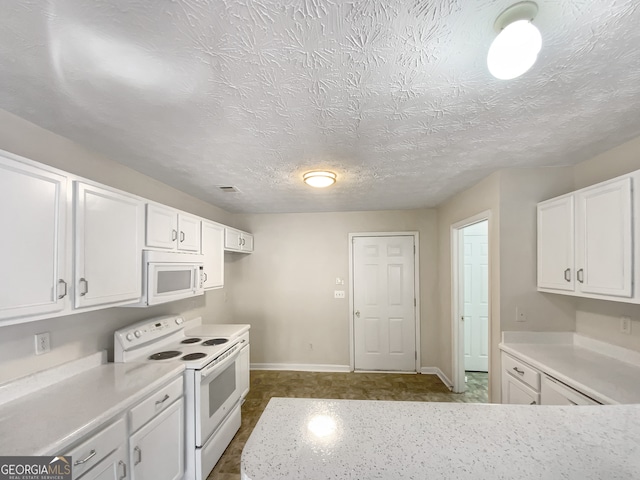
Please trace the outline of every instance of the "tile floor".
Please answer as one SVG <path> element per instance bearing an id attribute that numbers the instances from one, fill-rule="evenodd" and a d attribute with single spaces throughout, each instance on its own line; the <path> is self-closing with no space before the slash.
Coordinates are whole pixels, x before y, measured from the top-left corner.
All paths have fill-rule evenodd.
<path id="1" fill-rule="evenodd" d="M 328 373 L 277 371 L 251 371 L 251 386 L 250 391 L 242 407 L 242 426 L 211 473 L 207 480 L 240 480 L 240 458 L 243 447 L 267 404 L 272 397 L 351 399 L 414 401 L 479 403 L 488 401 L 487 373 L 466 372 L 468 390 L 463 394 L 451 393 L 436 375 L 372 373 Z"/>

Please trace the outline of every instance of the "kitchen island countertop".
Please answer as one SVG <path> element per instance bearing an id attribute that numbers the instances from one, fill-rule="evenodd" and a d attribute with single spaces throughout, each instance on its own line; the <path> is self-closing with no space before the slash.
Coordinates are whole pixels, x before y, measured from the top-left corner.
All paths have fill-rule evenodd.
<path id="1" fill-rule="evenodd" d="M 640 479 L 640 405 L 581 406 L 577 407 L 512 405 L 273 398 L 269 403 L 245 446 L 242 455 L 241 474 L 243 480 L 316 479 L 474 479 Z"/>

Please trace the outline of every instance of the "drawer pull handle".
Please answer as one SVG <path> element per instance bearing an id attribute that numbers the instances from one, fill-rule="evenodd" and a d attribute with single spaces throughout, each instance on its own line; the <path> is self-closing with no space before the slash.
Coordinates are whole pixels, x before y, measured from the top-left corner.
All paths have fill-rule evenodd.
<path id="1" fill-rule="evenodd" d="M 182 230 L 180 233 L 180 243 L 184 242 L 185 238 L 185 234 Z"/>
<path id="2" fill-rule="evenodd" d="M 177 230 L 173 229 L 172 230 L 172 241 L 175 241 L 177 238 L 178 234 Z"/>
<path id="3" fill-rule="evenodd" d="M 85 296 L 89 291 L 88 286 L 88 281 L 84 278 L 80 278 L 79 281 L 79 285 L 85 284 L 84 285 L 84 291 L 78 294 L 81 296 Z"/>
<path id="4" fill-rule="evenodd" d="M 584 268 L 583 270 L 582 268 L 577 271 L 577 279 L 580 283 L 584 283 Z"/>
<path id="5" fill-rule="evenodd" d="M 537 403 L 535 400 L 531 402 L 530 405 L 537 405 Z"/>
<path id="6" fill-rule="evenodd" d="M 119 477 L 119 480 L 123 480 L 127 475 L 127 470 L 126 463 L 124 463 L 121 459 L 118 463 L 118 467 L 122 467 L 122 472 L 123 470 L 122 476 Z"/>
<path id="7" fill-rule="evenodd" d="M 167 394 L 166 393 L 162 400 L 159 400 L 155 402 L 156 407 L 157 406 L 162 404 L 170 398 L 171 397 Z"/>
<path id="8" fill-rule="evenodd" d="M 58 294 L 58 299 L 62 299 L 63 298 L 67 295 L 68 291 L 68 289 L 67 282 L 62 279 L 59 279 L 58 283 L 58 287 L 61 283 L 64 287 L 64 293 L 60 294 Z"/>
<path id="9" fill-rule="evenodd" d="M 97 454 L 96 450 L 92 449 L 89 454 L 88 456 L 81 460 L 78 460 L 74 462 L 74 466 L 81 465 L 86 463 Z"/>
<path id="10" fill-rule="evenodd" d="M 568 268 L 564 271 L 564 279 L 568 282 L 570 282 L 571 278 L 570 277 L 571 270 L 572 269 Z"/>
<path id="11" fill-rule="evenodd" d="M 134 449 L 134 453 L 136 453 L 137 457 L 134 463 L 134 465 L 138 465 L 140 462 L 141 464 L 142 458 L 141 450 L 137 445 Z"/>
<path id="12" fill-rule="evenodd" d="M 524 375 L 525 372 L 524 371 L 517 368 L 518 367 L 513 367 L 513 370 L 520 375 Z"/>

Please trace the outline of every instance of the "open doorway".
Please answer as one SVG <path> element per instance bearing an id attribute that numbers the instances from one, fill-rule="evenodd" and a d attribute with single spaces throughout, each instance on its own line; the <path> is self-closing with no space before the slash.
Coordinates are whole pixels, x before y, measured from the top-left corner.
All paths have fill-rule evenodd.
<path id="1" fill-rule="evenodd" d="M 476 398 L 480 402 L 488 402 L 490 335 L 489 231 L 489 221 L 488 214 L 482 214 L 452 226 L 453 292 L 453 318 L 454 392 L 466 392 Z"/>

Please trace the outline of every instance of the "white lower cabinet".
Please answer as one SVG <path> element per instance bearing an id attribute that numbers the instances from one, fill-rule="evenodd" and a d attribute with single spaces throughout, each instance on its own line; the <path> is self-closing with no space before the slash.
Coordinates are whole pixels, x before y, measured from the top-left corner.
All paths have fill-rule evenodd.
<path id="1" fill-rule="evenodd" d="M 599 405 L 600 403 L 594 400 L 575 389 L 572 388 L 547 375 L 543 375 L 541 385 L 541 404 L 546 405 Z"/>
<path id="2" fill-rule="evenodd" d="M 519 404 L 540 405 L 540 373 L 528 365 L 512 356 L 502 353 L 502 403 L 509 404 Z"/>
<path id="3" fill-rule="evenodd" d="M 80 478 L 83 480 L 124 480 L 128 478 L 129 473 L 127 459 L 127 451 L 126 447 L 123 443 L 122 445 L 100 462 L 88 472 Z"/>
<path id="4" fill-rule="evenodd" d="M 131 409 L 130 414 L 130 427 L 129 454 L 131 469 L 131 478 L 137 480 L 177 480 L 182 478 L 184 474 L 185 458 L 185 438 L 183 384 L 183 378 L 181 377 L 160 389 Z"/>
<path id="5" fill-rule="evenodd" d="M 120 418 L 109 424 L 87 438 L 80 441 L 78 445 L 68 451 L 63 455 L 72 457 L 72 474 L 74 480 L 79 478 L 88 479 L 98 478 L 103 479 L 123 478 L 127 473 L 127 458 L 126 454 L 127 434 L 126 422 L 124 418 Z"/>
<path id="6" fill-rule="evenodd" d="M 131 478 L 135 480 L 176 480 L 181 479 L 184 473 L 184 400 L 180 398 L 164 411 L 130 437 L 130 460 L 132 467 Z"/>

